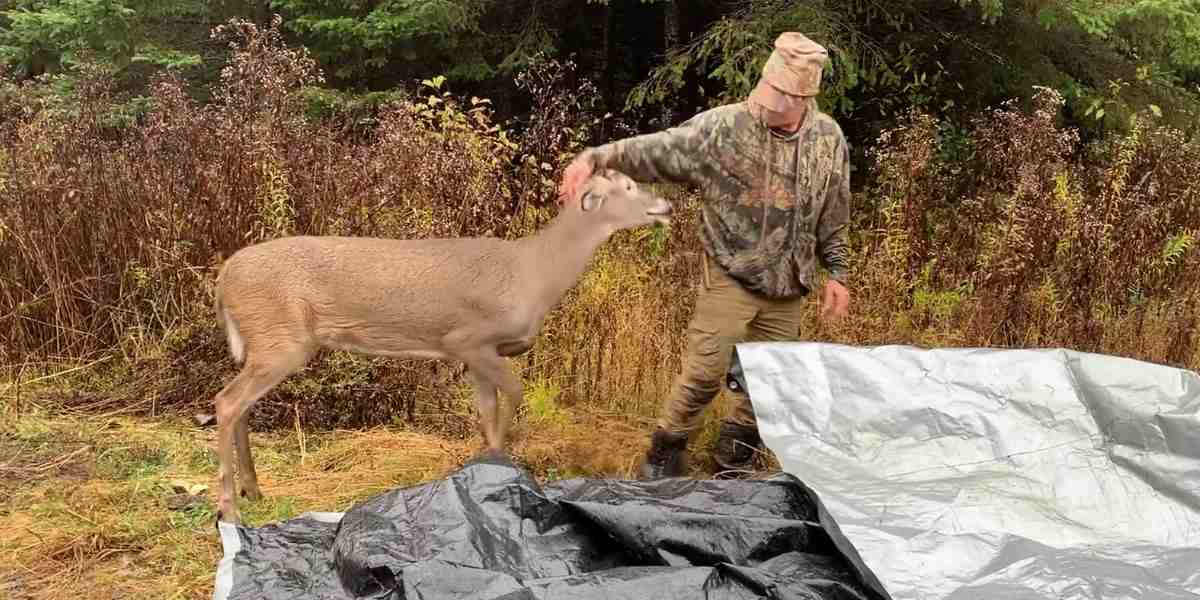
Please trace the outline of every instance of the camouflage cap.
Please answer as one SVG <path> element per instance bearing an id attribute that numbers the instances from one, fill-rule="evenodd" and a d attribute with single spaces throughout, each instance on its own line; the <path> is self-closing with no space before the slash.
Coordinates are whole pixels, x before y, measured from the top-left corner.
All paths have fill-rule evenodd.
<path id="1" fill-rule="evenodd" d="M 797 96 L 815 96 L 819 94 L 823 70 L 829 58 L 826 49 L 802 34 L 795 32 L 785 32 L 776 39 L 773 50 L 762 71 L 762 80 L 779 90 L 785 93 Z"/>

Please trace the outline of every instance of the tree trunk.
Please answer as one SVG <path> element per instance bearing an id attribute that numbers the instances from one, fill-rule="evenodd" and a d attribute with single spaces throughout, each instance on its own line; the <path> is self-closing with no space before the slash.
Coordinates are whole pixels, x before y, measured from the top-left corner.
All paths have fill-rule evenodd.
<path id="1" fill-rule="evenodd" d="M 614 105 L 614 71 L 618 63 L 616 37 L 616 9 L 615 5 L 618 0 L 611 0 L 606 4 L 603 41 L 604 47 L 604 65 L 602 91 L 606 110 L 613 111 Z"/>
<path id="2" fill-rule="evenodd" d="M 269 0 L 257 0 L 255 3 L 254 17 L 256 24 L 260 27 L 265 27 L 268 25 L 271 18 L 271 12 L 269 2 Z"/>
<path id="3" fill-rule="evenodd" d="M 675 28 L 673 34 L 675 47 L 680 47 L 691 43 L 697 34 L 702 16 L 701 12 L 700 0 L 674 0 L 672 4 Z M 677 102 L 675 108 L 688 113 L 695 112 L 699 109 L 701 103 L 700 88 L 696 73 L 689 73 L 684 75 L 684 86 L 681 91 L 682 107 Z"/>

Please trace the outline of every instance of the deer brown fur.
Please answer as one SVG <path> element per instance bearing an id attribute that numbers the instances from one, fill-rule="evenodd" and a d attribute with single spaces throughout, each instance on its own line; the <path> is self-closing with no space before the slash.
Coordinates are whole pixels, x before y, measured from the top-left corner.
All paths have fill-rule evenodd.
<path id="1" fill-rule="evenodd" d="M 504 452 L 509 423 L 523 397 L 523 385 L 505 361 L 530 349 L 545 317 L 584 273 L 596 249 L 618 230 L 670 221 L 671 204 L 641 189 L 629 177 L 611 170 L 593 176 L 550 224 L 531 236 L 513 240 L 493 238 L 407 239 L 296 236 L 272 240 L 241 249 L 224 262 L 217 279 L 215 311 L 235 360 L 243 365 L 240 372 L 215 397 L 218 432 L 219 479 L 219 519 L 239 523 L 232 472 L 235 442 L 242 495 L 252 500 L 261 498 L 248 438 L 247 418 L 250 407 L 281 381 L 302 368 L 321 347 L 389 357 L 455 360 L 465 364 L 473 384 L 482 433 L 489 452 Z M 497 392 L 507 397 L 510 411 L 500 415 Z"/>

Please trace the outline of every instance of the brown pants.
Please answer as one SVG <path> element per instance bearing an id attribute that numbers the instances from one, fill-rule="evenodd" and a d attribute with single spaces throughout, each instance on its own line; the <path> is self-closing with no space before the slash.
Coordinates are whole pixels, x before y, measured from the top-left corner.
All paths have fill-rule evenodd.
<path id="1" fill-rule="evenodd" d="M 798 336 L 803 299 L 772 300 L 751 293 L 731 278 L 717 265 L 705 259 L 703 278 L 688 332 L 687 346 L 682 361 L 682 371 L 678 376 L 671 394 L 664 403 L 658 426 L 672 432 L 691 432 L 698 428 L 704 411 L 719 392 L 724 381 L 731 361 L 734 344 L 746 341 L 766 341 L 793 340 Z M 733 392 L 734 408 L 728 420 L 739 425 L 754 425 L 756 421 L 749 399 L 743 391 Z"/>

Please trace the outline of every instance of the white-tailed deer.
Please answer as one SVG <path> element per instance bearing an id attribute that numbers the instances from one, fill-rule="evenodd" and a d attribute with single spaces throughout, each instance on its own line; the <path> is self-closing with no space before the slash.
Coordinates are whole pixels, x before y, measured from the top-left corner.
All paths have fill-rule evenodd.
<path id="1" fill-rule="evenodd" d="M 618 230 L 668 222 L 673 208 L 667 201 L 643 191 L 626 175 L 610 170 L 593 176 L 550 224 L 533 235 L 514 240 L 493 238 L 409 239 L 293 236 L 241 248 L 224 263 L 217 278 L 215 309 L 232 355 L 243 368 L 216 396 L 220 490 L 218 506 L 220 520 L 239 523 L 232 470 L 235 440 L 242 495 L 254 501 L 261 497 L 248 438 L 247 418 L 251 406 L 278 383 L 304 366 L 321 347 L 392 357 L 456 360 L 465 363 L 473 383 L 482 433 L 489 452 L 504 452 L 509 423 L 522 400 L 524 386 L 505 360 L 530 349 L 545 317 L 584 273 L 596 249 Z M 496 391 L 507 397 L 510 411 L 500 416 Z"/>

